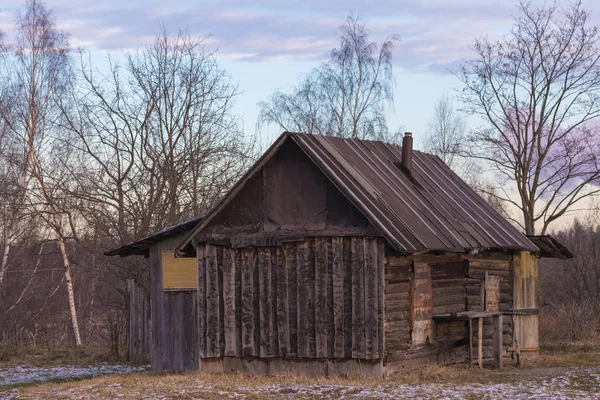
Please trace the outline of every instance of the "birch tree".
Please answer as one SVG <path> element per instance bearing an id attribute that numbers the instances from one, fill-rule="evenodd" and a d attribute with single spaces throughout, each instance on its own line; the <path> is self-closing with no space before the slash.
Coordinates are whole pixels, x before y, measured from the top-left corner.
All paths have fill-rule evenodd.
<path id="1" fill-rule="evenodd" d="M 444 163 L 451 168 L 456 167 L 457 161 L 463 151 L 464 151 L 466 134 L 466 123 L 462 117 L 458 115 L 453 102 L 449 95 L 444 94 L 437 100 L 433 110 L 433 115 L 428 125 L 428 129 L 426 137 L 425 150 L 440 157 Z"/>
<path id="2" fill-rule="evenodd" d="M 507 37 L 497 42 L 484 38 L 477 39 L 474 46 L 475 58 L 465 62 L 457 74 L 463 84 L 461 99 L 469 113 L 483 117 L 484 125 L 469 135 L 470 156 L 492 167 L 498 175 L 500 186 L 488 193 L 502 203 L 519 208 L 522 218 L 512 219 L 528 234 L 545 233 L 551 224 L 592 196 L 600 193 L 600 137 L 596 122 L 600 114 L 600 38 L 597 26 L 591 26 L 588 20 L 590 12 L 582 7 L 580 1 L 566 7 L 555 4 L 535 6 L 528 2 L 521 2 L 518 6 L 520 14 L 515 19 L 513 28 Z M 510 196 L 513 188 L 518 196 Z"/>
<path id="3" fill-rule="evenodd" d="M 20 221 L 22 216 L 20 208 L 22 204 L 29 204 L 32 208 L 27 212 L 33 212 L 42 219 L 57 237 L 58 246 L 62 256 L 74 340 L 77 347 L 82 344 L 78 326 L 71 267 L 65 241 L 66 236 L 63 221 L 63 214 L 59 202 L 58 186 L 52 187 L 47 179 L 57 170 L 52 168 L 53 144 L 60 134 L 53 129 L 60 114 L 56 102 L 59 97 L 63 95 L 68 86 L 70 61 L 68 53 L 68 39 L 66 34 L 58 30 L 52 13 L 48 10 L 43 2 L 36 0 L 29 0 L 25 3 L 24 12 L 17 13 L 16 26 L 16 42 L 12 47 L 9 61 L 3 75 L 6 90 L 0 106 L 3 121 L 14 140 L 21 158 L 15 161 L 20 177 L 20 185 L 15 208 L 17 214 L 14 221 Z M 15 223 L 8 230 L 3 260 L 3 269 L 15 234 Z"/>
<path id="4" fill-rule="evenodd" d="M 259 126 L 263 124 L 272 124 L 288 131 L 296 131 L 314 134 L 323 134 L 354 138 L 364 138 L 385 139 L 389 135 L 385 115 L 385 109 L 393 104 L 393 95 L 394 83 L 392 67 L 392 51 L 398 39 L 397 35 L 389 35 L 380 46 L 369 40 L 369 30 L 359 16 L 350 15 L 339 29 L 340 46 L 331 51 L 329 61 L 324 63 L 309 74 L 296 86 L 292 88 L 291 93 L 275 92 L 269 100 L 259 103 Z"/>

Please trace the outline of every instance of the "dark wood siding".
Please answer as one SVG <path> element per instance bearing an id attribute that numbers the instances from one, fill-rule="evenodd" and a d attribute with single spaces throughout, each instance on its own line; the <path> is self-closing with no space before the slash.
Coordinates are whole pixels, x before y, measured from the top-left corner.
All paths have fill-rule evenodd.
<path id="1" fill-rule="evenodd" d="M 381 359 L 383 350 L 383 266 L 384 260 L 382 239 L 366 237 L 331 237 L 327 238 L 309 238 L 299 242 L 291 242 L 278 247 L 263 247 L 236 249 L 226 246 L 206 244 L 198 246 L 199 274 L 207 282 L 199 284 L 200 358 L 241 357 L 304 359 L 350 358 L 368 360 Z M 241 275 L 241 288 L 237 287 L 230 279 Z M 241 323 L 235 319 L 239 314 Z"/>

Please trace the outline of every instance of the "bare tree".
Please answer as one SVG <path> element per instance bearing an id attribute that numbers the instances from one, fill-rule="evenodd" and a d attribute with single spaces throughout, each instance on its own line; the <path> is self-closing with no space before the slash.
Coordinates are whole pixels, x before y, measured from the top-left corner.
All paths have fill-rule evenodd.
<path id="1" fill-rule="evenodd" d="M 387 138 L 388 132 L 384 112 L 386 106 L 392 105 L 394 83 L 392 69 L 392 50 L 398 39 L 396 35 L 391 35 L 379 46 L 375 43 L 369 41 L 369 33 L 364 22 L 358 16 L 350 15 L 340 29 L 340 47 L 331 51 L 330 60 L 312 72 L 297 86 L 293 88 L 290 94 L 276 91 L 268 101 L 259 103 L 260 112 L 258 124 L 274 124 L 285 130 L 357 138 Z"/>
<path id="2" fill-rule="evenodd" d="M 462 153 L 465 146 L 466 128 L 466 124 L 464 120 L 457 112 L 454 104 L 451 98 L 448 94 L 444 94 L 437 99 L 433 111 L 433 115 L 428 124 L 428 130 L 426 138 L 425 150 L 440 157 L 450 168 L 456 167 L 457 160 Z"/>
<path id="3" fill-rule="evenodd" d="M 81 81 L 73 98 L 60 104 L 64 114 L 60 124 L 64 130 L 72 133 L 77 139 L 69 143 L 78 155 L 70 169 L 74 185 L 71 195 L 81 200 L 82 214 L 92 225 L 106 228 L 105 233 L 123 243 L 192 216 L 197 216 L 207 211 L 241 175 L 254 157 L 253 142 L 244 136 L 239 119 L 230 112 L 239 91 L 228 74 L 218 66 L 213 52 L 205 47 L 203 38 L 192 38 L 187 31 L 171 36 L 163 30 L 152 45 L 140 51 L 127 53 L 124 65 L 112 64 L 108 75 L 99 74 L 82 56 L 80 73 Z"/>
<path id="4" fill-rule="evenodd" d="M 502 183 L 511 182 L 518 193 L 517 199 L 509 195 L 504 186 L 489 194 L 516 207 L 522 212 L 522 219 L 514 219 L 528 234 L 534 234 L 538 226 L 544 234 L 552 222 L 561 217 L 584 199 L 599 193 L 600 163 L 600 137 L 591 121 L 600 116 L 600 46 L 598 28 L 588 24 L 589 12 L 578 2 L 566 7 L 555 4 L 536 7 L 527 2 L 520 2 L 518 8 L 520 12 L 508 37 L 496 43 L 484 38 L 477 39 L 474 46 L 475 59 L 465 62 L 457 75 L 464 85 L 461 98 L 468 112 L 484 117 L 485 125 L 471 134 L 469 138 L 471 156 L 494 167 Z"/>
<path id="5" fill-rule="evenodd" d="M 48 178 L 52 176 L 51 166 L 53 157 L 52 146 L 56 133 L 52 129 L 55 121 L 59 114 L 56 104 L 56 99 L 63 95 L 69 78 L 68 36 L 57 29 L 54 18 L 43 2 L 36 0 L 28 0 L 25 4 L 25 13 L 19 12 L 16 19 L 17 36 L 8 66 L 5 70 L 3 80 L 8 89 L 4 91 L 0 110 L 2 119 L 17 144 L 17 153 L 22 155 L 15 163 L 20 175 L 20 185 L 14 208 L 17 216 L 13 221 L 23 223 L 21 206 L 26 203 L 31 205 L 30 211 L 43 218 L 57 236 L 57 241 L 62 256 L 74 339 L 77 346 L 82 344 L 78 326 L 71 268 L 65 244 L 65 235 L 62 212 L 55 189 L 49 185 Z M 5 263 L 14 237 L 15 225 L 9 227 L 5 248 L 2 269 L 6 268 Z"/>

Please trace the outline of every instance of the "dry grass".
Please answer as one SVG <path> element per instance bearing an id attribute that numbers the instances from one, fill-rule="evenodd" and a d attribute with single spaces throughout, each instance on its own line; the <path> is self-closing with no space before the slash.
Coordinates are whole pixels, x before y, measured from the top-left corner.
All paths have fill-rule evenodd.
<path id="1" fill-rule="evenodd" d="M 124 360 L 116 358 L 109 350 L 103 347 L 84 347 L 80 348 L 51 346 L 53 347 L 43 347 L 39 347 L 23 349 L 18 352 L 0 352 L 0 368 L 5 368 L 18 365 L 50 366 L 61 365 L 86 365 L 95 364 L 103 362 L 123 362 Z"/>
<path id="2" fill-rule="evenodd" d="M 493 370 L 483 370 L 465 365 L 449 366 L 428 366 L 401 373 L 385 380 L 336 377 L 330 378 L 309 378 L 302 376 L 250 376 L 239 374 L 211 374 L 198 372 L 182 374 L 153 374 L 149 373 L 102 377 L 91 379 L 59 383 L 53 383 L 15 389 L 11 393 L 17 398 L 29 399 L 36 398 L 114 398 L 133 399 L 146 398 L 191 399 L 218 399 L 226 397 L 238 397 L 248 399 L 276 398 L 283 397 L 300 399 L 353 397 L 374 398 L 384 395 L 394 396 L 397 391 L 412 388 L 427 390 L 432 387 L 466 390 L 461 398 L 482 398 L 481 392 L 470 392 L 469 388 L 482 391 L 481 385 L 504 386 L 519 388 L 523 385 L 543 386 L 559 377 L 569 376 L 567 385 L 554 390 L 569 390 L 570 385 L 578 385 L 579 392 L 566 392 L 566 398 L 577 398 L 586 393 L 597 393 L 598 382 L 596 377 L 589 378 L 585 368 L 589 367 L 600 373 L 600 343 L 589 341 L 575 344 L 560 342 L 549 343 L 542 347 L 540 356 L 534 360 L 525 360 L 521 367 L 508 366 L 501 371 Z M 483 397 L 496 398 L 492 395 Z"/>

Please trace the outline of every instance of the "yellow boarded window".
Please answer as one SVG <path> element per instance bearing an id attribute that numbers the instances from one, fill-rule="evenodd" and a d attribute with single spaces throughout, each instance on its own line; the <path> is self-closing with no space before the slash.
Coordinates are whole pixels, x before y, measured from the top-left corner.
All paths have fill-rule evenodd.
<path id="1" fill-rule="evenodd" d="M 196 258 L 175 258 L 173 252 L 163 252 L 162 255 L 163 277 L 163 290 L 195 290 L 197 287 L 197 265 Z"/>

